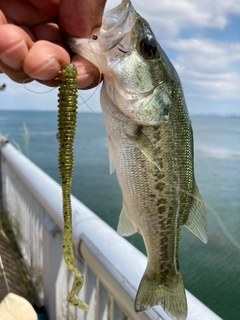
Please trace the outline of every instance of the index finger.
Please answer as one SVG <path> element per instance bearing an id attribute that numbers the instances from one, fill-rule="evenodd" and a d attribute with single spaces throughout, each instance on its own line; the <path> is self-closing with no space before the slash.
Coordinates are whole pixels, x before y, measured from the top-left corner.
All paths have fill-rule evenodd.
<path id="1" fill-rule="evenodd" d="M 67 34 L 72 37 L 81 38 L 86 38 L 90 36 L 92 31 L 96 28 L 101 27 L 102 18 L 106 0 L 63 0 L 60 2 L 59 13 L 59 23 L 63 31 Z"/>
<path id="2" fill-rule="evenodd" d="M 62 0 L 60 3 L 59 12 L 59 16 L 58 21 L 60 26 L 64 33 L 71 37 L 80 38 L 86 38 L 90 37 L 93 30 L 101 26 L 103 13 L 106 0 Z M 100 73 L 96 66 L 95 66 L 78 55 L 74 55 L 72 58 L 72 62 L 76 65 L 78 72 L 78 87 L 82 89 L 87 89 L 95 86 L 99 83 L 101 78 Z"/>

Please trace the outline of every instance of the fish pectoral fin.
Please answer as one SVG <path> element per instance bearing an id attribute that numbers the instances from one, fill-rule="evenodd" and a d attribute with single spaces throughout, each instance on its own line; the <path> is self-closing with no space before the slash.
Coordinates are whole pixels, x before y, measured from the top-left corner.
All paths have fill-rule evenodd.
<path id="1" fill-rule="evenodd" d="M 118 234 L 122 236 L 129 236 L 137 232 L 137 231 L 135 227 L 131 221 L 127 212 L 124 205 L 123 206 L 123 207 L 119 217 L 119 221 L 117 229 Z"/>
<path id="2" fill-rule="evenodd" d="M 110 174 L 112 174 L 115 170 L 114 156 L 114 152 L 113 145 L 112 141 L 110 137 L 108 137 L 108 143 L 109 159 L 109 166 Z"/>
<path id="3" fill-rule="evenodd" d="M 207 231 L 206 214 L 204 204 L 198 189 L 197 185 L 195 184 L 193 196 L 193 201 L 191 209 L 187 220 L 185 224 L 186 227 L 195 235 L 202 241 L 206 244 L 208 240 Z"/>
<path id="4" fill-rule="evenodd" d="M 140 149 L 145 156 L 160 170 L 161 170 L 160 164 L 158 159 L 157 156 L 156 151 L 152 143 L 149 139 L 142 131 L 143 130 L 138 130 L 133 136 L 127 135 L 128 138 L 133 142 L 136 147 Z"/>

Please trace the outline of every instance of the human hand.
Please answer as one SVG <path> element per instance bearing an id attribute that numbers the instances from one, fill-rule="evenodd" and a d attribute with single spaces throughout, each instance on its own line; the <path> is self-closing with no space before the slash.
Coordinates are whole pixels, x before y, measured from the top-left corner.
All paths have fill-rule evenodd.
<path id="1" fill-rule="evenodd" d="M 0 0 L 0 70 L 6 74 L 14 81 L 19 83 L 28 82 L 35 80 L 46 85 L 53 86 L 57 86 L 59 82 L 57 79 L 62 66 L 66 63 L 74 62 L 78 70 L 78 87 L 81 89 L 87 89 L 93 87 L 98 84 L 100 76 L 99 72 L 94 65 L 77 55 L 70 55 L 63 38 L 63 32 L 71 37 L 84 38 L 89 37 L 94 29 L 100 27 L 104 8 L 106 0 L 28 0 L 24 1 L 20 0 Z"/>

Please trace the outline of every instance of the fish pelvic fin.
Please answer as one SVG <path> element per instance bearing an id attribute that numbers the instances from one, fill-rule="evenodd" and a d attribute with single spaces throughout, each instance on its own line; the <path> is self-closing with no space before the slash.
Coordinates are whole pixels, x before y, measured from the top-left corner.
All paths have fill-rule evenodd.
<path id="1" fill-rule="evenodd" d="M 194 196 L 193 201 L 193 202 L 189 215 L 185 224 L 186 227 L 195 235 L 202 241 L 207 244 L 208 238 L 207 233 L 207 229 L 206 216 L 205 207 L 199 191 L 197 185 L 195 184 L 193 196 Z"/>
<path id="2" fill-rule="evenodd" d="M 134 307 L 136 312 L 142 312 L 156 305 L 160 305 L 169 316 L 174 320 L 186 320 L 187 316 L 187 303 L 183 281 L 180 273 L 168 277 L 165 283 L 159 283 L 157 279 L 148 275 L 146 271 L 140 283 L 136 297 Z"/>
<path id="3" fill-rule="evenodd" d="M 136 229 L 135 227 L 131 221 L 127 212 L 124 204 L 123 203 L 123 207 L 119 217 L 119 221 L 117 229 L 118 234 L 122 236 L 130 236 L 138 231 Z"/>

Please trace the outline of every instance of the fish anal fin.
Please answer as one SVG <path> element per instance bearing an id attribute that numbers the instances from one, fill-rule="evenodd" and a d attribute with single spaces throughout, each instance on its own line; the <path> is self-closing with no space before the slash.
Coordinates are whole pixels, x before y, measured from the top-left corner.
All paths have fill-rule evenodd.
<path id="1" fill-rule="evenodd" d="M 115 170 L 114 156 L 114 152 L 113 145 L 112 141 L 110 137 L 108 137 L 108 143 L 109 159 L 109 166 L 110 174 L 112 174 Z"/>
<path id="2" fill-rule="evenodd" d="M 140 149 L 145 156 L 160 170 L 162 170 L 161 169 L 159 161 L 157 157 L 156 151 L 152 143 L 149 139 L 143 132 L 142 130 L 137 130 L 137 131 L 133 136 L 127 135 L 128 138 L 133 142 L 136 147 Z"/>
<path id="3" fill-rule="evenodd" d="M 185 225 L 188 229 L 202 241 L 206 244 L 208 240 L 207 231 L 206 214 L 204 204 L 198 189 L 197 185 L 195 184 L 193 196 L 193 201 L 191 209 Z"/>
<path id="4" fill-rule="evenodd" d="M 129 236 L 137 232 L 137 231 L 135 227 L 131 221 L 127 212 L 124 205 L 123 206 L 123 207 L 119 217 L 119 221 L 117 229 L 118 234 L 122 236 Z"/>
<path id="5" fill-rule="evenodd" d="M 167 278 L 164 284 L 161 277 L 158 282 L 155 275 L 151 278 L 151 272 L 148 276 L 147 269 L 140 283 L 137 293 L 134 307 L 136 312 L 142 312 L 156 305 L 160 305 L 169 316 L 174 320 L 186 320 L 187 316 L 187 304 L 184 286 L 182 278 L 180 273 L 167 277 Z"/>

